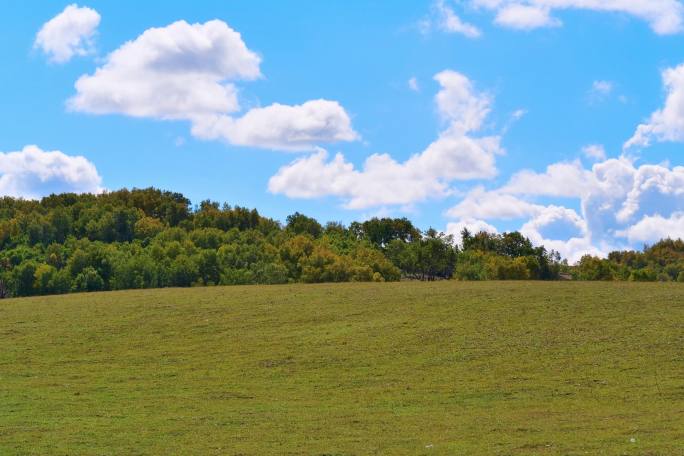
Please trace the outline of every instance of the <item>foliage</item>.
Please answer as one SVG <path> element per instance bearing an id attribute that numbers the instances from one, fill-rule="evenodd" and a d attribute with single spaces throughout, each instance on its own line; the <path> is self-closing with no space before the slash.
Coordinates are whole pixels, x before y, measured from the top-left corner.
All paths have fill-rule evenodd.
<path id="1" fill-rule="evenodd" d="M 473 235 L 465 228 L 462 233 L 462 241 L 463 249 L 457 260 L 457 265 L 454 276 L 462 280 L 558 280 L 561 269 L 564 265 L 560 260 L 560 255 L 553 251 L 549 252 L 542 246 L 535 248 L 529 240 L 517 232 L 498 234 L 483 232 Z"/>
<path id="2" fill-rule="evenodd" d="M 0 197 L 0 296 L 26 296 L 88 291 L 249 284 L 278 284 L 298 282 L 396 281 L 402 279 L 430 281 L 455 278 L 461 280 L 556 280 L 563 272 L 581 280 L 684 281 L 684 241 L 665 240 L 640 252 L 614 252 L 606 259 L 586 256 L 574 268 L 561 261 L 557 253 L 533 244 L 519 232 L 498 234 L 462 232 L 462 246 L 455 245 L 453 237 L 432 229 L 422 232 L 406 218 L 375 218 L 345 226 L 337 221 L 325 224 L 298 212 L 287 217 L 285 225 L 261 215 L 255 210 L 205 200 L 195 207 L 181 194 L 150 188 L 118 191 L 99 194 L 68 194 L 52 195 L 39 201 Z"/>
<path id="3" fill-rule="evenodd" d="M 610 280 L 644 282 L 652 282 L 656 281 L 665 282 L 675 281 L 684 283 L 684 241 L 680 239 L 675 240 L 665 239 L 651 246 L 646 246 L 643 252 L 629 251 L 615 251 L 610 253 L 607 259 L 602 259 L 586 255 L 572 270 L 574 277 L 580 280 Z"/>
<path id="4" fill-rule="evenodd" d="M 298 213 L 288 216 L 285 227 L 253 210 L 205 201 L 193 209 L 183 195 L 151 189 L 125 190 L 98 195 L 54 194 L 38 202 L 4 197 L 0 201 L 0 279 L 10 295 L 21 296 L 87 291 L 227 284 L 274 284 L 295 282 L 385 281 L 400 280 L 401 272 L 379 249 L 364 239 L 359 238 L 341 224 L 329 224 L 324 228 L 314 219 Z"/>

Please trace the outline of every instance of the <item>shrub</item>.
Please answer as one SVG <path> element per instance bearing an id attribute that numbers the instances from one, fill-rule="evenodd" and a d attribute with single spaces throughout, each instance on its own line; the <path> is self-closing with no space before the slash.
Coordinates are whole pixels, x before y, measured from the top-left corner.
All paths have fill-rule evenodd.
<path id="1" fill-rule="evenodd" d="M 100 291 L 105 289 L 105 284 L 103 279 L 95 268 L 88 266 L 74 278 L 72 285 L 72 291 L 81 292 L 87 292 Z"/>

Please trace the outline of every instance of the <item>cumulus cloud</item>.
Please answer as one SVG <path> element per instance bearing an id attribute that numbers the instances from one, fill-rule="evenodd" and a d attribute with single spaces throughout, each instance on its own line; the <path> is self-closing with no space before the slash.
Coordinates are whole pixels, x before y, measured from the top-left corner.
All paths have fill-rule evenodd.
<path id="1" fill-rule="evenodd" d="M 543 206 L 525 201 L 510 194 L 496 191 L 487 191 L 481 186 L 469 192 L 461 202 L 447 211 L 446 215 L 452 218 L 459 219 L 464 219 L 473 218 L 487 220 L 505 220 L 520 219 L 535 215 L 543 210 Z"/>
<path id="2" fill-rule="evenodd" d="M 488 179 L 496 175 L 496 155 L 503 153 L 498 136 L 476 137 L 471 134 L 480 130 L 490 109 L 491 98 L 486 94 L 477 92 L 468 78 L 454 71 L 443 71 L 434 78 L 442 86 L 435 98 L 438 111 L 446 125 L 441 135 L 423 151 L 412 156 L 404 162 L 399 162 L 387 154 L 373 154 L 366 159 L 361 169 L 357 169 L 339 153 L 330 161 L 327 152 L 322 150 L 308 157 L 301 158 L 281 168 L 269 181 L 269 191 L 295 198 L 314 198 L 326 196 L 335 196 L 344 199 L 346 207 L 356 209 L 390 205 L 406 205 L 451 194 L 450 183 L 456 180 Z"/>
<path id="3" fill-rule="evenodd" d="M 579 261 L 585 254 L 600 255 L 606 254 L 593 246 L 588 231 L 585 220 L 574 210 L 567 208 L 553 205 L 545 208 L 521 227 L 520 232 L 527 237 L 536 245 L 543 245 L 549 250 L 554 250 L 560 253 L 562 257 L 573 263 Z"/>
<path id="4" fill-rule="evenodd" d="M 462 211 L 452 212 L 448 215 L 462 217 L 456 222 L 448 223 L 446 232 L 456 235 L 465 227 L 472 232 L 486 231 L 493 233 L 497 232 L 496 228 L 488 223 L 487 220 L 517 218 L 528 217 L 519 229 L 522 234 L 530 239 L 534 245 L 544 245 L 547 249 L 559 252 L 562 257 L 574 263 L 587 254 L 603 256 L 607 254 L 609 250 L 602 250 L 595 246 L 587 226 L 585 219 L 572 209 L 555 205 L 545 206 L 517 200 L 513 204 L 517 205 L 517 210 L 507 211 L 504 206 L 506 202 L 510 202 L 511 196 L 490 192 L 491 200 L 500 210 L 485 211 L 479 210 L 473 211 L 474 216 L 467 215 L 466 206 L 461 207 Z M 498 202 L 492 198 L 500 197 Z M 483 215 L 483 220 L 479 219 L 479 215 Z M 460 235 L 455 237 L 460 240 Z"/>
<path id="5" fill-rule="evenodd" d="M 671 168 L 666 165 L 645 164 L 637 167 L 632 160 L 623 157 L 595 164 L 592 170 L 594 181 L 581 201 L 583 213 L 594 243 L 601 243 L 622 246 L 626 240 L 628 247 L 639 248 L 637 241 L 656 241 L 667 235 L 678 236 L 679 230 L 664 235 L 664 231 L 673 227 L 671 222 L 664 224 L 662 229 L 652 231 L 650 239 L 645 233 L 645 229 L 661 218 L 675 220 L 674 215 L 684 211 L 684 167 L 675 167 Z"/>
<path id="6" fill-rule="evenodd" d="M 305 150 L 314 148 L 314 144 L 342 141 L 353 141 L 359 138 L 358 134 L 352 129 L 350 117 L 338 102 L 323 100 L 313 100 L 300 105 L 293 106 L 274 104 L 267 107 L 250 109 L 244 116 L 236 119 L 226 116 L 212 116 L 196 119 L 192 131 L 195 136 L 205 139 L 223 139 L 234 145 L 253 146 L 285 150 Z"/>
<path id="7" fill-rule="evenodd" d="M 81 156 L 70 156 L 58 151 L 44 151 L 36 146 L 26 146 L 22 150 L 4 153 L 0 152 L 0 194 L 9 196 L 36 199 L 54 193 L 73 192 L 78 193 L 98 193 L 102 191 L 102 179 L 93 163 Z"/>
<path id="8" fill-rule="evenodd" d="M 298 160 L 281 168 L 269 181 L 269 190 L 273 193 L 280 193 L 292 198 L 316 198 L 326 196 L 336 196 L 346 200 L 345 207 L 352 209 L 358 209 L 388 205 L 405 205 L 423 201 L 432 198 L 441 198 L 450 194 L 449 183 L 456 180 L 482 179 L 492 177 L 496 174 L 494 155 L 501 152 L 498 139 L 494 138 L 473 139 L 463 136 L 459 138 L 439 138 L 424 151 L 400 163 L 387 154 L 373 154 L 366 159 L 362 168 L 358 170 L 339 153 L 328 162 L 326 150 Z"/>
<path id="9" fill-rule="evenodd" d="M 473 6 L 495 11 L 496 15 L 495 22 L 503 26 L 519 29 L 529 29 L 561 25 L 560 21 L 552 15 L 554 10 L 576 9 L 603 12 L 622 13 L 646 21 L 657 34 L 665 35 L 678 33 L 682 31 L 684 20 L 684 8 L 678 0 L 470 0 Z"/>
<path id="10" fill-rule="evenodd" d="M 534 242 L 558 251 L 566 258 L 576 262 L 583 254 L 605 255 L 613 249 L 640 248 L 642 242 L 654 242 L 666 236 L 679 237 L 684 230 L 684 166 L 671 167 L 666 164 L 655 165 L 651 164 L 636 165 L 634 159 L 623 157 L 596 162 L 586 170 L 579 162 L 551 164 L 544 173 L 521 171 L 500 188 L 488 191 L 483 188 L 477 188 L 466 195 L 459 204 L 446 212 L 447 216 L 459 220 L 475 219 L 484 221 L 528 219 L 519 230 Z M 582 212 L 555 204 L 547 205 L 541 204 L 538 199 L 568 197 Z"/>
<path id="11" fill-rule="evenodd" d="M 537 237 L 541 239 L 565 239 L 579 237 L 583 237 L 586 233 L 586 225 L 583 219 L 574 210 L 564 207 L 551 205 L 540 210 L 538 214 L 529 221 L 523 225 L 521 230 L 532 237 Z"/>
<path id="12" fill-rule="evenodd" d="M 202 24 L 189 24 L 184 21 L 178 21 L 166 27 L 149 29 L 133 41 L 129 41 L 108 56 L 104 65 L 92 75 L 83 75 L 76 83 L 76 95 L 69 100 L 69 106 L 75 110 L 99 114 L 116 113 L 137 117 L 148 117 L 160 119 L 193 119 L 200 116 L 232 112 L 238 110 L 238 104 L 235 86 L 228 80 L 252 80 L 260 77 L 260 58 L 245 45 L 240 34 L 221 21 L 215 20 Z"/>
<path id="13" fill-rule="evenodd" d="M 185 120 L 191 122 L 193 134 L 206 139 L 222 139 L 232 144 L 275 149 L 309 149 L 319 143 L 356 140 L 358 136 L 352 129 L 349 116 L 339 103 L 325 100 L 313 100 L 297 106 L 274 105 L 255 108 L 238 117 L 233 117 L 240 109 L 236 82 L 256 80 L 262 76 L 260 69 L 261 58 L 247 47 L 239 33 L 220 20 L 215 20 L 200 24 L 190 24 L 181 20 L 165 27 L 148 29 L 134 40 L 126 43 L 109 55 L 104 64 L 91 75 L 83 75 L 76 83 L 76 94 L 67 102 L 71 110 L 99 114 L 116 114 L 165 120 Z"/>
<path id="14" fill-rule="evenodd" d="M 508 184 L 504 186 L 502 190 L 506 193 L 529 195 L 540 195 L 562 197 L 577 197 L 582 195 L 586 188 L 587 183 L 591 177 L 590 172 L 584 169 L 579 161 L 571 162 L 556 163 L 548 166 L 544 173 L 538 173 L 528 170 L 521 171 L 513 175 Z"/>
<path id="15" fill-rule="evenodd" d="M 624 148 L 628 149 L 634 147 L 649 147 L 653 141 L 684 141 L 684 63 L 674 68 L 666 69 L 662 75 L 663 82 L 667 95 L 664 107 L 651 115 L 648 121 L 638 126 L 633 136 L 625 143 Z"/>
<path id="16" fill-rule="evenodd" d="M 618 219 L 618 213 L 622 210 L 629 194 L 635 187 L 636 168 L 631 160 L 623 157 L 594 164 L 590 169 L 583 168 L 579 162 L 551 164 L 544 173 L 539 174 L 528 171 L 523 171 L 512 177 L 508 184 L 503 187 L 501 191 L 535 197 L 561 197 L 575 199 L 582 208 L 582 215 L 586 223 L 588 235 L 594 244 L 601 246 L 602 251 L 604 245 L 616 245 L 615 232 L 628 221 Z"/>
<path id="17" fill-rule="evenodd" d="M 487 93 L 478 93 L 469 78 L 462 74 L 451 70 L 445 70 L 435 75 L 434 79 L 440 84 L 441 90 L 437 93 L 435 100 L 438 110 L 443 119 L 450 124 L 448 132 L 460 134 L 479 130 L 490 111 L 492 99 Z"/>
<path id="18" fill-rule="evenodd" d="M 684 210 L 684 167 L 677 167 L 670 169 L 661 165 L 644 165 L 633 171 L 633 185 L 616 217 L 619 222 L 628 222 L 645 214 L 645 210 L 651 211 L 658 214 L 666 214 Z"/>
<path id="19" fill-rule="evenodd" d="M 35 38 L 34 47 L 40 50 L 48 56 L 49 60 L 55 63 L 64 63 L 70 60 L 75 56 L 84 56 L 93 52 L 93 40 L 101 19 L 100 15 L 93 9 L 72 4 L 68 6 L 59 14 L 44 24 Z"/>
<path id="20" fill-rule="evenodd" d="M 446 234 L 448 235 L 452 235 L 456 244 L 462 247 L 462 231 L 465 229 L 474 234 L 482 232 L 486 232 L 494 234 L 498 233 L 497 228 L 484 221 L 471 218 L 466 218 L 456 222 L 452 222 L 447 225 Z"/>
<path id="21" fill-rule="evenodd" d="M 635 224 L 624 230 L 617 232 L 618 236 L 627 238 L 631 244 L 644 243 L 654 243 L 662 239 L 669 238 L 684 238 L 684 211 L 671 214 L 668 218 L 659 215 L 651 216 L 646 216 Z"/>

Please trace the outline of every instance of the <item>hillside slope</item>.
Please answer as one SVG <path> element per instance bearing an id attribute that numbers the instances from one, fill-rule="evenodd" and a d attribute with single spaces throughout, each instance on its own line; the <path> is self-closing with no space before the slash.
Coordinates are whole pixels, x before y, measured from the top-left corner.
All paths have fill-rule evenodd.
<path id="1" fill-rule="evenodd" d="M 294 285 L 129 291 L 0 301 L 0 454 L 223 454 L 240 455 L 297 454 L 317 455 L 516 454 L 684 454 L 684 288 L 678 284 L 451 282 L 401 284 Z"/>

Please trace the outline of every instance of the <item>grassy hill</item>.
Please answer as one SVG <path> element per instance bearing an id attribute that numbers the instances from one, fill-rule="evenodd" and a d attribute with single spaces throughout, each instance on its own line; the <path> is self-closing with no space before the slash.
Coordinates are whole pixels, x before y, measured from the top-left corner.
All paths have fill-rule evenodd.
<path id="1" fill-rule="evenodd" d="M 434 283 L 362 284 L 224 287 L 85 294 L 0 301 L 0 454 L 66 454 L 391 455 L 476 455 L 684 454 L 684 286 L 677 284 L 583 283 L 440 282 Z"/>

